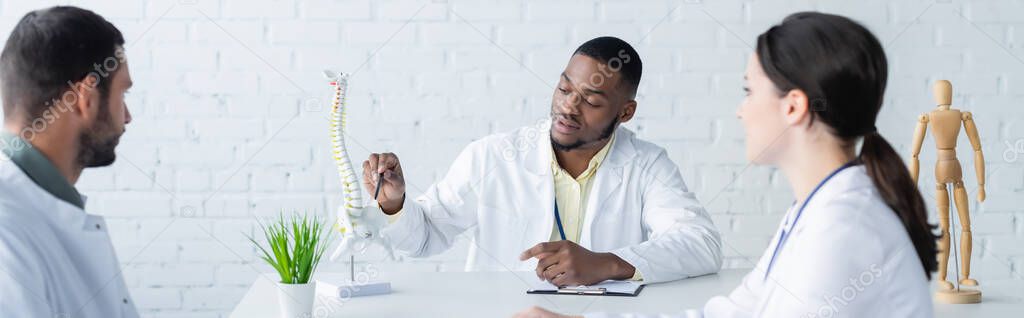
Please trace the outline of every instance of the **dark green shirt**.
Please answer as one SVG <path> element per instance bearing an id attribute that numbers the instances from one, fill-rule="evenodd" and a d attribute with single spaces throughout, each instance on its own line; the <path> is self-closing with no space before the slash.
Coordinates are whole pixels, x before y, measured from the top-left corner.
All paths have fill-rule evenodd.
<path id="1" fill-rule="evenodd" d="M 19 168 L 25 172 L 32 181 L 45 190 L 56 197 L 80 208 L 84 209 L 83 199 L 76 189 L 58 171 L 54 164 L 28 142 L 21 138 L 8 132 L 1 132 L 0 137 L 0 150 L 14 162 Z"/>

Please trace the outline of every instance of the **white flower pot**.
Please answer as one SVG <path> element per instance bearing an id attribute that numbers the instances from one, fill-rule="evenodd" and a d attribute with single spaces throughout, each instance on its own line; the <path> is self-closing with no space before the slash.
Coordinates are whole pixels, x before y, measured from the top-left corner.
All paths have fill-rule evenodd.
<path id="1" fill-rule="evenodd" d="M 305 284 L 291 284 L 277 283 L 278 300 L 280 308 L 280 318 L 310 318 L 312 315 L 312 311 L 314 303 L 316 286 L 315 281 Z"/>

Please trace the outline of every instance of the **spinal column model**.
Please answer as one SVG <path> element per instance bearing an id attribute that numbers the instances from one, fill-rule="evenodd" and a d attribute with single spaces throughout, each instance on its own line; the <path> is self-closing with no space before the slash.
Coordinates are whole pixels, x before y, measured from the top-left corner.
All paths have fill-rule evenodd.
<path id="1" fill-rule="evenodd" d="M 919 166 L 918 158 L 929 123 L 931 124 L 935 143 L 937 148 L 935 175 L 936 179 L 936 195 L 941 231 L 939 246 L 939 268 L 938 279 L 941 288 L 940 293 L 947 292 L 941 295 L 962 295 L 958 299 L 943 296 L 943 300 L 949 302 L 980 302 L 980 292 L 969 290 L 971 296 L 962 294 L 959 285 L 977 286 L 979 282 L 969 277 L 972 249 L 968 195 L 963 182 L 961 167 L 956 155 L 956 146 L 961 126 L 965 128 L 968 137 L 974 151 L 974 164 L 979 188 L 977 198 L 980 203 L 985 199 L 985 185 L 984 160 L 979 135 L 971 113 L 950 108 L 952 91 L 950 82 L 941 79 L 934 84 L 934 95 L 937 105 L 936 109 L 919 117 L 914 136 L 911 174 L 916 184 L 918 178 Z M 960 257 L 961 261 L 959 280 L 955 291 L 952 283 L 946 281 L 947 267 L 951 249 L 950 230 L 950 207 L 948 187 L 951 183 L 953 190 L 953 196 L 961 227 Z"/>
<path id="2" fill-rule="evenodd" d="M 346 124 L 346 100 L 348 75 L 325 70 L 324 74 L 332 89 L 330 128 L 332 147 L 332 155 L 336 163 L 342 184 L 343 200 L 337 211 L 338 219 L 336 229 L 342 234 L 342 241 L 329 258 L 333 261 L 343 253 L 362 252 L 373 242 L 380 243 L 386 250 L 390 258 L 394 259 L 392 250 L 386 239 L 381 234 L 381 230 L 387 223 L 383 213 L 375 207 L 368 207 L 363 202 L 359 179 L 351 163 L 344 139 Z"/>

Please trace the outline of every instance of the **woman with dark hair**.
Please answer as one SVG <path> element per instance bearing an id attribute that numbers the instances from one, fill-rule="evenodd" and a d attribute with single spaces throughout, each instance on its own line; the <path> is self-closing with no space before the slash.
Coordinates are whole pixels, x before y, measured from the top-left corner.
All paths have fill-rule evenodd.
<path id="1" fill-rule="evenodd" d="M 745 77 L 747 94 L 737 113 L 746 131 L 746 157 L 755 164 L 777 166 L 788 180 L 796 198 L 760 261 L 731 294 L 710 299 L 701 313 L 707 317 L 933 317 L 928 282 L 936 268 L 936 241 L 922 199 L 900 157 L 875 128 L 876 118 L 882 105 L 887 75 L 887 60 L 879 41 L 864 27 L 848 18 L 822 13 L 806 12 L 793 14 L 758 37 L 756 52 L 750 56 Z M 563 317 L 535 307 L 520 317 Z M 695 311 L 686 316 L 701 316 Z"/>

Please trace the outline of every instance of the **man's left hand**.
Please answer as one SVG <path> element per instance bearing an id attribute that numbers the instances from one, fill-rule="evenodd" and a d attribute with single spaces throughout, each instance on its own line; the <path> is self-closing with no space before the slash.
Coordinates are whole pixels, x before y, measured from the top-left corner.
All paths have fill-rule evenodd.
<path id="1" fill-rule="evenodd" d="M 526 260 L 530 258 L 538 258 L 536 272 L 539 278 L 547 281 L 557 286 L 574 286 L 595 284 L 607 280 L 620 280 L 632 278 L 636 269 L 631 265 L 612 253 L 596 253 L 588 250 L 570 241 L 564 240 L 560 241 L 540 243 L 525 251 L 520 256 L 520 260 Z"/>

